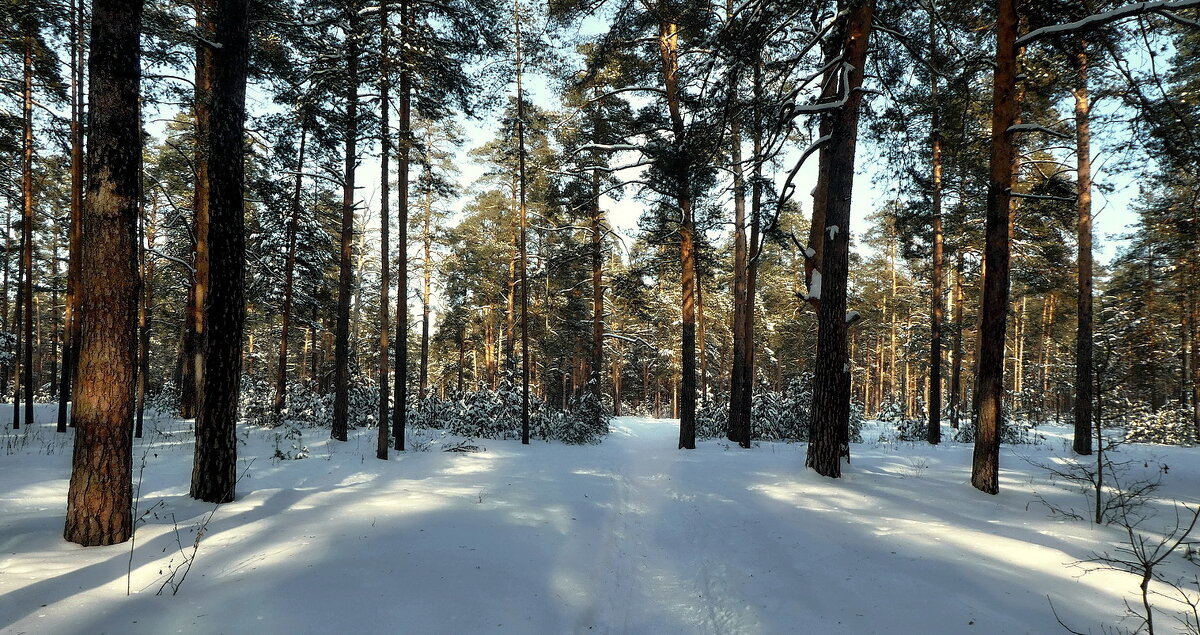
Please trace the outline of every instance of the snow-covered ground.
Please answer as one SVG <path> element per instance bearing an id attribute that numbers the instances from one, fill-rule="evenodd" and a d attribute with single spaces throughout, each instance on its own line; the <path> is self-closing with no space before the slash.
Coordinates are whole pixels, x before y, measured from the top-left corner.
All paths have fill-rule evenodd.
<path id="1" fill-rule="evenodd" d="M 1072 563 L 1119 546 L 1124 530 L 1051 517 L 1036 495 L 1083 510 L 1087 499 L 1016 455 L 1044 462 L 1069 454 L 1065 430 L 1051 429 L 1044 445 L 1003 449 L 1001 495 L 983 495 L 969 486 L 970 445 L 857 443 L 843 480 L 827 480 L 804 468 L 804 444 L 763 444 L 750 452 L 710 440 L 694 451 L 678 451 L 676 422 L 622 417 L 602 445 L 577 447 L 537 442 L 481 441 L 482 453 L 408 452 L 385 462 L 374 459 L 374 430 L 353 431 L 349 443 L 327 441 L 323 430 L 305 431 L 310 458 L 277 462 L 275 432 L 250 428 L 240 449 L 244 472 L 235 502 L 215 508 L 187 497 L 192 448 L 188 423 L 156 418 L 135 450 L 135 478 L 145 456 L 138 513 L 149 511 L 132 544 L 82 549 L 61 538 L 70 456 L 69 436 L 55 434 L 51 424 L 0 439 L 0 630 L 17 633 L 315 632 L 510 633 L 1060 633 L 1047 597 L 1067 624 L 1084 631 L 1117 622 L 1139 585 L 1131 574 L 1106 571 L 1085 574 Z M 1174 525 L 1170 499 L 1196 503 L 1200 494 L 1200 461 L 1196 449 L 1141 446 L 1124 450 L 1154 472 L 1166 463 L 1161 513 L 1144 527 Z M 209 512 L 191 568 L 173 597 L 170 575 L 177 583 Z M 1196 570 L 1177 553 L 1167 570 L 1181 576 Z M 1172 629 L 1171 608 L 1162 600 L 1161 628 Z M 52 421 L 52 407 L 43 407 L 38 418 Z"/>

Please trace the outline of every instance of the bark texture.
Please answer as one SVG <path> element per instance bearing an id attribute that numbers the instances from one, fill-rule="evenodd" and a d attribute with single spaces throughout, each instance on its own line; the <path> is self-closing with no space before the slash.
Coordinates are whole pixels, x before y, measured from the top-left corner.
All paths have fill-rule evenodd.
<path id="1" fill-rule="evenodd" d="M 208 194 L 210 266 L 203 321 L 208 327 L 204 336 L 202 394 L 196 419 L 196 443 L 190 495 L 200 500 L 217 503 L 229 502 L 235 498 L 238 400 L 242 363 L 242 345 L 245 316 L 244 167 L 243 159 L 246 79 L 248 52 L 248 0 L 216 0 L 213 18 L 220 47 L 212 50 L 214 66 L 211 105 L 212 124 L 209 148 Z"/>
<path id="2" fill-rule="evenodd" d="M 846 450 L 845 441 L 848 435 L 850 371 L 847 343 L 846 302 L 848 266 L 849 226 L 861 91 L 869 38 L 872 28 L 874 0 L 860 0 L 849 7 L 842 48 L 842 73 L 846 74 L 843 84 L 850 92 L 843 107 L 836 112 L 831 125 L 823 257 L 821 263 L 822 280 L 818 320 L 817 354 L 809 442 L 806 465 L 822 475 L 833 478 L 840 477 L 840 458 Z"/>
<path id="3" fill-rule="evenodd" d="M 87 193 L 82 221 L 87 240 L 82 246 L 82 333 L 74 417 L 77 424 L 64 531 L 65 539 L 85 546 L 115 544 L 129 539 L 132 529 L 132 449 L 133 391 L 136 369 L 137 286 L 136 243 L 141 145 L 139 112 L 141 0 L 94 0 L 91 32 L 89 132 Z"/>

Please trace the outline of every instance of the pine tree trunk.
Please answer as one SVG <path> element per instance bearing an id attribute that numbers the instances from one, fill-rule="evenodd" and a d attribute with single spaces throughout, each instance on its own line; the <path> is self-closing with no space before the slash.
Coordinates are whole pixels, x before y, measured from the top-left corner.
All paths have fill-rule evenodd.
<path id="1" fill-rule="evenodd" d="M 58 426 L 60 431 L 73 422 L 68 415 L 68 402 L 71 401 L 79 342 L 79 283 L 81 259 L 80 254 L 83 193 L 83 179 L 82 70 L 83 62 L 81 53 L 82 27 L 80 16 L 82 9 L 82 0 L 71 0 L 70 13 L 70 44 L 71 48 L 70 75 L 71 120 L 70 127 L 71 157 L 71 211 L 69 235 L 67 276 L 67 292 L 64 309 L 64 342 L 59 391 Z"/>
<path id="2" fill-rule="evenodd" d="M 290 213 L 285 236 L 286 247 L 285 274 L 283 304 L 281 308 L 281 329 L 273 412 L 278 415 L 282 412 L 286 401 L 288 370 L 288 342 L 290 335 L 294 297 L 294 285 L 298 228 L 303 181 L 303 176 L 309 119 L 307 113 L 302 111 L 300 115 L 301 122 L 296 172 Z"/>
<path id="3" fill-rule="evenodd" d="M 931 314 L 930 367 L 927 441 L 931 444 L 939 444 L 941 440 L 942 378 L 942 326 L 944 306 L 943 289 L 944 241 L 942 219 L 942 137 L 940 129 L 940 106 L 937 74 L 931 74 L 931 100 L 932 104 L 931 143 L 933 183 L 931 197 L 933 216 L 933 253 L 931 289 Z M 931 63 L 936 65 L 937 56 L 933 12 L 930 16 L 930 45 Z"/>
<path id="4" fill-rule="evenodd" d="M 77 424 L 64 530 L 65 539 L 85 546 L 114 544 L 128 540 L 132 531 L 132 447 L 133 393 L 136 370 L 135 347 L 137 310 L 136 231 L 142 139 L 139 112 L 141 0 L 95 0 L 92 6 L 90 76 L 90 94 L 87 196 L 83 214 L 82 276 L 80 290 L 82 305 L 82 333 L 74 417 Z"/>
<path id="5" fill-rule="evenodd" d="M 528 344 L 528 313 L 527 242 L 526 175 L 526 159 L 524 139 L 525 123 L 524 98 L 522 84 L 523 65 L 521 31 L 521 22 L 519 0 L 514 0 L 514 19 L 516 38 L 516 70 L 518 157 L 520 242 L 520 260 L 519 265 L 521 293 L 521 305 L 520 309 L 522 362 L 522 389 L 521 444 L 529 444 L 529 398 L 530 364 Z"/>
<path id="6" fill-rule="evenodd" d="M 245 266 L 244 223 L 244 135 L 246 80 L 249 44 L 248 0 L 216 0 L 212 18 L 219 47 L 212 47 L 211 117 L 207 207 L 210 217 L 207 245 L 211 250 L 209 285 L 205 296 L 203 324 L 208 327 L 204 337 L 202 392 L 196 420 L 196 443 L 190 495 L 200 500 L 216 503 L 230 502 L 235 498 L 238 400 L 240 386 L 245 308 L 244 274 Z"/>
<path id="7" fill-rule="evenodd" d="M 987 215 L 984 260 L 984 279 L 981 311 L 980 344 L 974 406 L 977 419 L 977 429 L 972 468 L 972 485 L 984 493 L 998 493 L 1000 435 L 1003 424 L 1004 371 L 1004 349 L 1009 290 L 1011 188 L 1013 179 L 1014 141 L 1011 129 L 1019 113 L 1019 105 L 1016 94 L 1017 56 L 1016 38 L 1018 23 L 1016 0 L 998 0 L 997 47 L 991 137 L 990 176 L 987 197 Z"/>
<path id="8" fill-rule="evenodd" d="M 733 179 L 734 227 L 733 298 L 731 333 L 732 337 L 732 358 L 730 384 L 730 402 L 727 437 L 731 441 L 740 444 L 744 439 L 748 441 L 749 421 L 743 421 L 742 397 L 741 393 L 744 387 L 746 335 L 744 330 L 746 322 L 748 264 L 745 202 L 746 192 L 743 163 L 741 122 L 736 107 L 730 125 L 731 168 Z"/>
<path id="9" fill-rule="evenodd" d="M 1076 361 L 1075 424 L 1073 450 L 1080 455 L 1092 454 L 1091 440 L 1093 388 L 1092 267 L 1092 220 L 1091 199 L 1090 116 L 1089 91 L 1087 83 L 1089 62 L 1085 42 L 1079 38 L 1073 60 L 1076 73 L 1076 84 L 1073 91 L 1075 105 L 1077 176 L 1077 241 L 1078 247 Z"/>
<path id="10" fill-rule="evenodd" d="M 24 391 L 25 406 L 24 415 L 25 425 L 30 426 L 34 424 L 32 407 L 33 395 L 33 316 L 34 312 L 32 288 L 32 227 L 34 219 L 33 194 L 33 153 L 32 108 L 33 104 L 32 89 L 32 56 L 33 36 L 27 32 L 24 44 L 24 62 L 22 176 L 22 213 L 21 272 L 18 293 L 20 297 L 18 308 L 19 316 L 16 327 L 24 332 L 18 337 L 18 354 L 21 371 L 18 375 L 17 395 Z M 14 429 L 18 429 L 20 416 L 15 412 L 20 405 L 20 396 L 14 398 Z"/>
<path id="11" fill-rule="evenodd" d="M 591 177 L 591 196 L 592 200 L 591 229 L 592 301 L 592 339 L 590 369 L 588 376 L 589 385 L 595 404 L 596 424 L 599 424 L 602 399 L 601 372 L 604 361 L 603 342 L 605 329 L 604 320 L 603 251 L 604 216 L 600 203 L 600 176 L 598 171 L 593 170 Z M 615 367 L 617 358 L 614 356 L 613 389 L 614 414 L 620 416 L 619 372 Z"/>
<path id="12" fill-rule="evenodd" d="M 823 255 L 820 268 L 822 276 L 820 303 L 818 314 L 817 354 L 810 426 L 810 436 L 806 464 L 822 475 L 833 478 L 841 477 L 840 457 L 848 450 L 843 441 L 848 435 L 850 362 L 847 349 L 846 301 L 848 269 L 850 206 L 851 202 L 862 83 L 872 25 L 874 0 L 859 0 L 849 8 L 842 49 L 843 63 L 841 72 L 849 74 L 844 83 L 850 92 L 843 107 L 834 114 L 831 130 L 828 183 Z"/>
<path id="13" fill-rule="evenodd" d="M 425 142 L 426 156 L 424 170 L 426 182 L 422 234 L 422 318 L 419 382 L 419 399 L 424 400 L 427 395 L 428 387 L 430 331 L 431 323 L 432 262 L 432 247 L 433 179 L 432 170 L 433 122 L 429 121 Z"/>
<path id="14" fill-rule="evenodd" d="M 409 171 L 413 140 L 411 122 L 412 89 L 411 85 L 410 64 L 407 56 L 412 45 L 411 38 L 412 27 L 415 21 L 415 9 L 409 0 L 401 0 L 400 7 L 402 65 L 399 78 L 398 163 L 397 220 L 397 279 L 395 352 L 393 394 L 392 426 L 393 446 L 397 451 L 404 451 L 407 422 L 408 374 L 408 334 L 409 322 L 408 299 L 408 240 L 407 233 L 409 213 Z"/>
<path id="15" fill-rule="evenodd" d="M 358 73 L 359 69 L 358 30 L 358 16 L 356 3 L 349 3 L 346 8 L 347 32 L 346 44 L 347 74 L 347 90 L 346 113 L 344 124 L 344 141 L 345 145 L 342 210 L 341 215 L 338 301 L 335 333 L 334 388 L 335 394 L 331 438 L 345 442 L 348 437 L 348 411 L 350 359 L 349 347 L 351 299 L 354 294 L 352 268 L 355 196 L 355 176 L 358 157 L 357 147 L 358 127 Z M 401 404 L 396 410 L 404 410 Z"/>
<path id="16" fill-rule="evenodd" d="M 379 316 L 379 359 L 378 418 L 376 454 L 378 460 L 389 460 L 388 424 L 390 420 L 388 407 L 390 397 L 388 380 L 389 370 L 389 343 L 390 227 L 389 209 L 390 203 L 390 169 L 391 135 L 389 119 L 390 111 L 390 29 L 388 0 L 382 0 L 380 7 L 380 135 L 381 154 L 380 169 L 380 226 L 381 230 L 380 255 L 380 266 L 381 270 Z"/>
<path id="17" fill-rule="evenodd" d="M 149 257 L 148 252 L 155 244 L 157 229 L 157 209 L 152 207 L 149 218 L 141 217 L 140 221 L 143 236 L 139 237 L 139 257 L 141 261 L 141 303 L 139 309 L 139 338 L 137 394 L 135 433 L 135 438 L 142 438 L 145 410 L 145 400 L 149 385 L 151 331 L 153 324 L 154 277 L 156 269 L 154 258 Z"/>
<path id="18" fill-rule="evenodd" d="M 212 129 L 211 107 L 213 78 L 215 73 L 212 48 L 201 41 L 196 48 L 195 93 L 195 157 L 194 220 L 195 260 L 189 319 L 186 324 L 190 330 L 186 335 L 189 354 L 184 361 L 186 388 L 181 385 L 181 409 L 189 411 L 184 416 L 197 416 L 203 400 L 203 375 L 205 367 L 206 331 L 204 308 L 209 287 L 210 247 L 208 240 L 210 224 L 210 149 Z M 215 41 L 216 36 L 211 18 L 214 12 L 216 0 L 196 0 L 195 8 L 198 31 L 211 41 Z"/>
<path id="19" fill-rule="evenodd" d="M 753 74 L 752 138 L 753 160 L 750 219 L 750 229 L 745 276 L 745 293 L 740 328 L 744 342 L 741 352 L 742 372 L 740 376 L 739 404 L 741 429 L 738 441 L 742 448 L 751 448 L 753 431 L 752 410 L 755 373 L 755 313 L 758 269 L 762 247 L 760 237 L 762 212 L 763 182 L 763 150 L 760 105 L 764 102 L 761 59 L 756 59 Z"/>
<path id="20" fill-rule="evenodd" d="M 680 420 L 679 449 L 695 449 L 696 355 L 696 334 L 694 224 L 690 186 L 690 165 L 684 149 L 685 130 L 682 113 L 678 82 L 678 45 L 680 25 L 662 21 L 659 26 L 659 46 L 663 78 L 673 135 L 673 144 L 677 155 L 675 165 L 676 196 L 681 216 L 681 222 L 679 227 L 682 295 L 682 340 L 681 355 L 682 377 L 676 411 Z"/>

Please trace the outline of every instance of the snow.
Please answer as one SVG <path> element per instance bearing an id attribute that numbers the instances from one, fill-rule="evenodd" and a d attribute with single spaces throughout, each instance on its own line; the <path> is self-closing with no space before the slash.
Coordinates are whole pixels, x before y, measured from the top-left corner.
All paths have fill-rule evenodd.
<path id="1" fill-rule="evenodd" d="M 480 453 L 396 452 L 388 462 L 374 459 L 374 429 L 354 430 L 348 443 L 328 441 L 323 430 L 304 431 L 311 458 L 274 462 L 275 431 L 244 427 L 237 501 L 218 507 L 204 531 L 194 564 L 176 596 L 154 594 L 180 562 L 178 539 L 189 553 L 198 524 L 214 508 L 186 496 L 191 460 L 190 424 L 154 416 L 135 449 L 135 477 L 144 454 L 140 510 L 155 509 L 138 531 L 126 597 L 130 544 L 82 549 L 61 539 L 69 463 L 69 435 L 56 435 L 51 424 L 5 436 L 0 461 L 6 481 L 0 499 L 0 631 L 57 633 L 270 632 L 569 633 L 1059 633 L 1047 595 L 1066 623 L 1083 630 L 1114 623 L 1138 588 L 1135 576 L 1113 572 L 1082 573 L 1070 564 L 1119 545 L 1123 531 L 1049 517 L 1035 495 L 1083 508 L 1085 498 L 1015 456 L 1049 462 L 1070 453 L 1066 428 L 1052 429 L 1045 445 L 1003 449 L 1000 495 L 983 495 L 969 486 L 970 445 L 880 442 L 878 424 L 867 430 L 841 480 L 826 479 L 804 468 L 805 444 L 764 443 L 748 452 L 722 441 L 701 441 L 695 451 L 677 451 L 677 421 L 616 418 L 609 438 L 595 447 L 483 440 Z M 1193 449 L 1140 445 L 1125 451 L 1170 464 L 1161 496 L 1195 503 L 1200 469 Z M 53 421 L 53 406 L 38 407 L 40 420 Z"/>
<path id="2" fill-rule="evenodd" d="M 836 225 L 832 225 L 828 227 L 827 226 L 826 231 L 829 237 L 829 240 L 834 240 L 840 228 Z"/>
<path id="3" fill-rule="evenodd" d="M 808 299 L 813 300 L 818 300 L 821 298 L 822 286 L 822 277 L 819 269 L 813 269 L 811 275 L 810 291 Z"/>

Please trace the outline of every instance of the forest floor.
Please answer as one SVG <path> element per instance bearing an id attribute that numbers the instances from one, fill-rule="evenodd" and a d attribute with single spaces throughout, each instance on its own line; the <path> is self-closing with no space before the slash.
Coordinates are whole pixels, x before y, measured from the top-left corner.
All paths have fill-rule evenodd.
<path id="1" fill-rule="evenodd" d="M 871 425 L 840 480 L 825 479 L 804 468 L 805 444 L 764 443 L 748 451 L 718 440 L 701 442 L 696 451 L 679 451 L 674 421 L 619 417 L 604 442 L 593 446 L 479 440 L 483 452 L 395 452 L 387 463 L 374 458 L 374 429 L 356 430 L 346 444 L 328 441 L 323 430 L 304 430 L 310 456 L 301 460 L 272 460 L 278 446 L 286 453 L 293 442 L 268 429 L 244 429 L 237 501 L 217 507 L 187 497 L 192 452 L 190 422 L 153 417 L 135 448 L 134 473 L 142 519 L 134 543 L 84 549 L 61 539 L 72 435 L 58 435 L 49 423 L 0 437 L 0 631 L 18 633 L 314 632 L 510 633 L 1063 633 L 1050 608 L 1076 630 L 1099 632 L 1103 625 L 1137 628 L 1134 618 L 1121 622 L 1126 600 L 1140 607 L 1137 576 L 1076 565 L 1096 552 L 1114 553 L 1126 537 L 1123 529 L 1051 515 L 1038 497 L 1087 515 L 1087 497 L 1033 463 L 1053 463 L 1070 454 L 1065 428 L 1043 428 L 1043 444 L 1003 448 L 1000 495 L 983 495 L 969 486 L 970 445 L 879 442 L 880 423 Z M 1139 527 L 1150 534 L 1175 526 L 1174 500 L 1195 505 L 1200 497 L 1200 449 L 1126 445 L 1120 455 L 1151 477 L 1166 470 L 1154 501 L 1159 513 Z M 1198 573 L 1180 549 L 1162 568 L 1171 578 Z M 1180 606 L 1156 597 L 1160 630 L 1174 629 Z M 53 406 L 39 406 L 38 420 L 53 421 Z"/>

